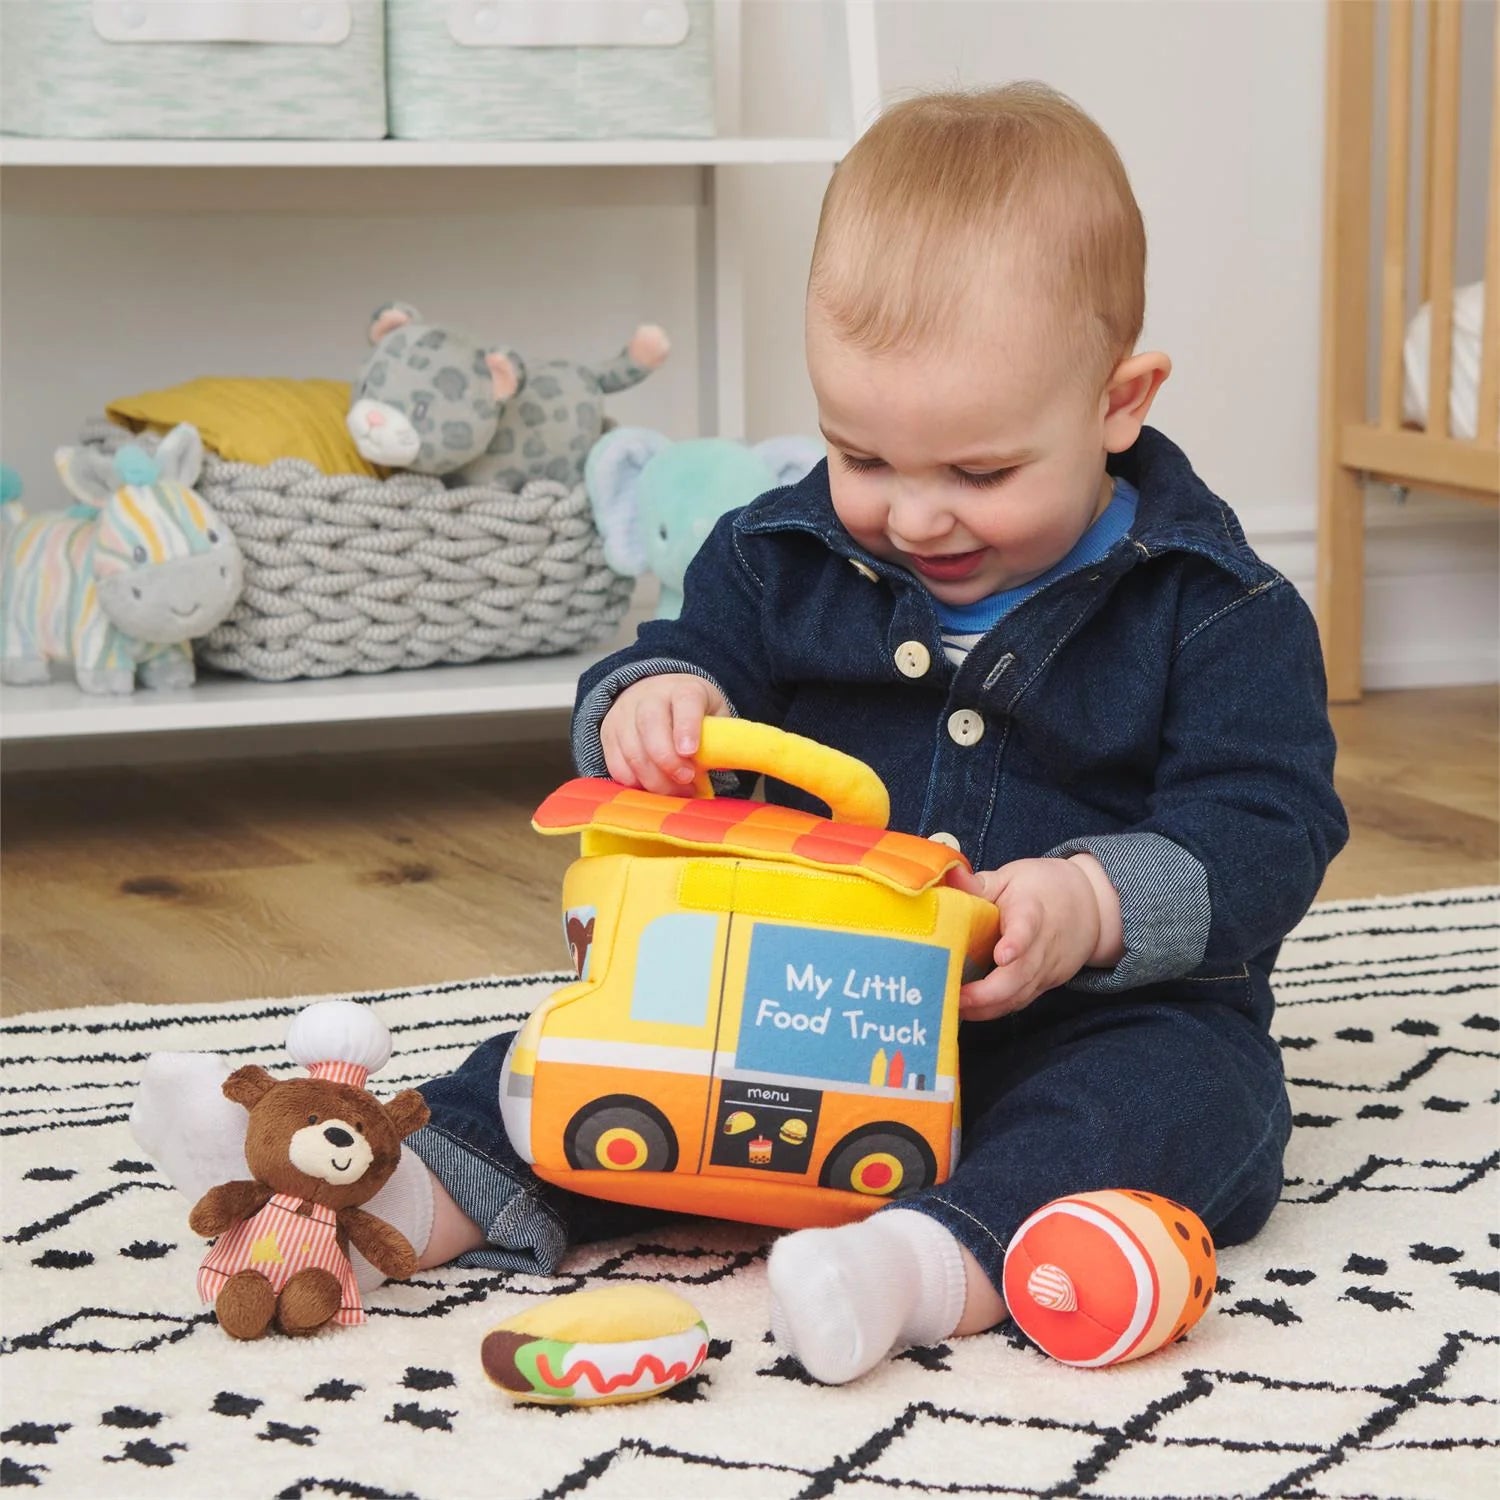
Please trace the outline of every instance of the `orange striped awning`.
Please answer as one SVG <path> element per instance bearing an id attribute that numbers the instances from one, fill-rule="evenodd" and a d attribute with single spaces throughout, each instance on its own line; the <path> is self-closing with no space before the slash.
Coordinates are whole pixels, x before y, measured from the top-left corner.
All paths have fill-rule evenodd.
<path id="1" fill-rule="evenodd" d="M 782 858 L 834 871 L 856 870 L 891 888 L 916 892 L 935 884 L 951 867 L 967 866 L 963 855 L 941 844 L 909 834 L 834 821 L 794 809 L 744 799 L 679 797 L 632 789 L 605 778 L 580 778 L 567 782 L 544 801 L 533 816 L 533 828 L 544 834 L 574 833 L 593 828 L 662 842 L 680 848 L 732 855 Z"/>

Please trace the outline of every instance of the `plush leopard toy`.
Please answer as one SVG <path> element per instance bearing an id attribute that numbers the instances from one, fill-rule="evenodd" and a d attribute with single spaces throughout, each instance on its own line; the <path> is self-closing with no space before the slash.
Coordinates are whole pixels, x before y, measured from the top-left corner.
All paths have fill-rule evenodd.
<path id="1" fill-rule="evenodd" d="M 352 388 L 347 425 L 361 456 L 380 467 L 441 476 L 448 485 L 495 484 L 517 492 L 530 480 L 547 479 L 571 486 L 581 483 L 586 455 L 604 430 L 603 397 L 637 385 L 666 358 L 670 344 L 660 328 L 642 324 L 620 355 L 597 369 L 559 358 L 529 364 L 513 348 L 481 347 L 447 329 L 425 322 L 414 308 L 393 302 L 378 310 L 368 332 L 373 349 Z"/>

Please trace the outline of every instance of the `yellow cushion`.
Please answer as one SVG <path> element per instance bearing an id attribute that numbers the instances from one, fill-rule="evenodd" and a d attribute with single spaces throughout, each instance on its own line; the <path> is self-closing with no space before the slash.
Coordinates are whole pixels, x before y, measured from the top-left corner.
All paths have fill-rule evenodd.
<path id="1" fill-rule="evenodd" d="M 196 426 L 206 446 L 227 460 L 264 465 L 284 457 L 306 460 L 325 473 L 382 477 L 385 471 L 371 465 L 359 454 L 344 422 L 351 398 L 348 382 L 318 379 L 203 377 L 172 387 L 115 400 L 105 409 L 111 420 L 137 431 L 147 428 L 163 432 L 184 421 Z"/>

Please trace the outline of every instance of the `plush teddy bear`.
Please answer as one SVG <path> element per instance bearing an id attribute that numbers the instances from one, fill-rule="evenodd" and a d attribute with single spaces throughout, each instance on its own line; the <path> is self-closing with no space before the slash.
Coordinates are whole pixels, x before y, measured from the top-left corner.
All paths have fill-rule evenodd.
<path id="1" fill-rule="evenodd" d="M 716 437 L 673 442 L 663 434 L 642 428 L 619 427 L 604 435 L 589 451 L 584 478 L 595 520 L 605 545 L 605 560 L 614 570 L 629 577 L 652 571 L 662 584 L 657 618 L 677 618 L 682 606 L 682 586 L 687 567 L 720 515 L 749 503 L 772 488 L 798 482 L 823 458 L 823 448 L 810 439 L 793 435 L 770 438 L 754 446 Z"/>
<path id="2" fill-rule="evenodd" d="M 518 493 L 529 480 L 549 480 L 572 486 L 580 482 L 587 454 L 604 429 L 603 397 L 637 385 L 666 359 L 670 345 L 664 332 L 653 324 L 638 327 L 624 350 L 596 368 L 565 359 L 525 360 L 515 349 L 481 346 L 454 331 L 429 323 L 408 304 L 390 303 L 378 310 L 367 333 L 373 348 L 352 387 L 346 423 L 360 455 L 377 466 L 442 477 L 448 486 L 499 484 Z"/>
<path id="3" fill-rule="evenodd" d="M 258 1065 L 242 1066 L 223 1081 L 224 1094 L 250 1111 L 244 1151 L 252 1179 L 224 1183 L 209 1190 L 194 1206 L 189 1221 L 193 1231 L 216 1240 L 198 1271 L 199 1296 L 214 1306 L 224 1332 L 238 1339 L 260 1338 L 273 1321 L 287 1335 L 306 1335 L 331 1322 L 350 1326 L 366 1319 L 347 1251 L 350 1242 L 387 1277 L 404 1279 L 415 1269 L 416 1251 L 401 1233 L 360 1206 L 376 1195 L 397 1168 L 403 1138 L 427 1123 L 429 1112 L 420 1092 L 406 1089 L 384 1104 L 364 1087 L 365 1081 L 390 1055 L 388 1030 L 368 1008 L 349 1001 L 329 1001 L 307 1007 L 293 1021 L 286 1050 L 309 1069 L 309 1078 L 278 1080 Z"/>

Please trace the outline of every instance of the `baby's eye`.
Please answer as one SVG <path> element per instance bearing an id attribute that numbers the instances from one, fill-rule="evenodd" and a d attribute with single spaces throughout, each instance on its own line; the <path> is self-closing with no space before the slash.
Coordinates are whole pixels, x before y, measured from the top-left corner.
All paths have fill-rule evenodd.
<path id="1" fill-rule="evenodd" d="M 959 482 L 968 486 L 981 489 L 993 487 L 1003 483 L 1016 472 L 1016 466 L 983 473 L 977 473 L 961 469 L 954 469 L 953 473 Z"/>
<path id="2" fill-rule="evenodd" d="M 871 472 L 884 466 L 883 461 L 877 458 L 859 458 L 846 453 L 840 454 L 843 465 L 852 472 L 861 473 Z"/>

